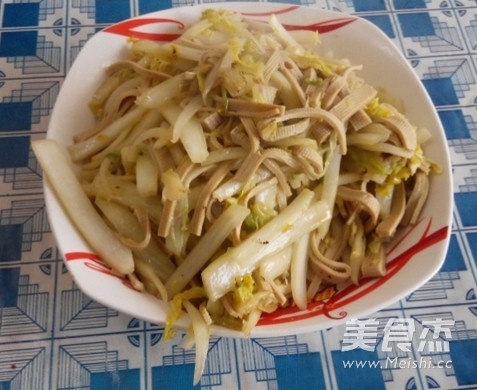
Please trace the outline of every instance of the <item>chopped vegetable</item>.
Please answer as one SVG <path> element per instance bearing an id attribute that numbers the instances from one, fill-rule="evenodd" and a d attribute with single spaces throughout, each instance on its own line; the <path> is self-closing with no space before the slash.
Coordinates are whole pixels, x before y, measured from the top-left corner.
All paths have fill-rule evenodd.
<path id="1" fill-rule="evenodd" d="M 184 301 L 183 304 L 191 320 L 192 330 L 195 342 L 196 349 L 195 358 L 195 365 L 193 383 L 195 385 L 199 383 L 204 370 L 208 352 L 209 338 L 209 328 L 206 322 L 197 308 L 188 301 Z"/>
<path id="2" fill-rule="evenodd" d="M 106 224 L 94 208 L 81 186 L 65 153 L 55 141 L 47 139 L 32 141 L 32 147 L 39 162 L 52 188 L 66 212 L 79 232 L 84 236 L 87 242 L 98 255 L 115 271 L 123 275 L 131 274 L 134 270 L 134 263 L 131 249 L 122 244 Z"/>
<path id="3" fill-rule="evenodd" d="M 229 249 L 206 268 L 202 273 L 202 280 L 209 299 L 215 301 L 233 288 L 236 278 L 242 277 L 246 274 L 252 272 L 263 258 L 279 251 L 293 243 L 303 235 L 315 229 L 325 221 L 330 219 L 331 215 L 327 205 L 323 202 L 312 203 L 314 194 L 311 190 L 304 189 L 292 203 L 280 212 L 276 217 L 250 236 L 239 245 Z"/>

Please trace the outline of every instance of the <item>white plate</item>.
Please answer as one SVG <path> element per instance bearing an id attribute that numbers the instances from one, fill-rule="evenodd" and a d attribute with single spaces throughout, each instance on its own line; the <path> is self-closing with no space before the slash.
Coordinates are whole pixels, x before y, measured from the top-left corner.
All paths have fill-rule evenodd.
<path id="1" fill-rule="evenodd" d="M 384 88 L 391 96 L 401 99 L 404 104 L 406 114 L 414 124 L 428 128 L 434 137 L 426 146 L 426 153 L 443 167 L 443 173 L 432 177 L 430 196 L 423 211 L 420 223 L 413 228 L 406 230 L 390 247 L 388 255 L 388 273 L 384 278 L 365 281 L 358 287 L 351 286 L 340 291 L 327 290 L 322 300 L 311 303 L 307 310 L 302 311 L 294 308 L 282 309 L 263 318 L 251 335 L 258 337 L 302 333 L 335 326 L 350 318 L 359 318 L 390 305 L 421 286 L 437 272 L 443 263 L 448 245 L 451 225 L 452 197 L 450 162 L 444 132 L 428 95 L 412 69 L 393 43 L 376 27 L 365 20 L 353 16 L 310 8 L 270 3 L 217 3 L 191 7 L 178 8 L 156 12 L 121 22 L 98 33 L 89 40 L 76 59 L 62 87 L 51 117 L 47 137 L 55 139 L 64 145 L 71 144 L 73 135 L 83 130 L 94 122 L 87 105 L 93 91 L 104 76 L 105 67 L 126 55 L 126 36 L 144 37 L 151 39 L 168 40 L 184 31 L 185 27 L 196 20 L 204 8 L 226 8 L 244 13 L 250 18 L 265 20 L 274 12 L 284 25 L 318 30 L 321 34 L 322 48 L 327 51 L 331 50 L 337 58 L 347 58 L 354 64 L 363 64 L 363 69 L 360 73 L 371 85 Z M 155 323 L 165 323 L 166 305 L 149 295 L 136 292 L 112 274 L 91 251 L 73 227 L 46 183 L 45 194 L 48 215 L 60 249 L 64 256 L 68 268 L 80 289 L 87 295 L 96 301 L 130 315 Z M 214 326 L 213 334 L 241 337 L 242 333 Z M 179 325 L 186 325 L 183 318 Z"/>

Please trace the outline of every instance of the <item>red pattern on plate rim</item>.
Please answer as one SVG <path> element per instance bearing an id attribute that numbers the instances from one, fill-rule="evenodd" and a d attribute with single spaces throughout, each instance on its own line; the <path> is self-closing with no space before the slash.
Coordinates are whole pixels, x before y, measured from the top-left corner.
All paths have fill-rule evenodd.
<path id="1" fill-rule="evenodd" d="M 83 263 L 85 267 L 92 270 L 115 278 L 120 280 L 123 285 L 131 289 L 136 291 L 136 290 L 129 281 L 128 279 L 112 271 L 112 269 L 106 265 L 102 259 L 97 255 L 93 253 L 87 252 L 69 252 L 64 255 L 66 262 L 77 261 L 84 261 Z"/>
<path id="2" fill-rule="evenodd" d="M 185 30 L 185 24 L 180 20 L 164 18 L 138 18 L 123 21 L 108 27 L 103 30 L 105 32 L 125 36 L 130 38 L 145 39 L 156 41 L 170 42 L 180 37 L 181 33 L 165 32 L 161 32 L 153 33 L 140 30 L 140 27 L 156 24 L 176 24 L 179 30 Z M 358 19 L 354 17 L 344 17 L 333 19 L 307 25 L 302 25 L 282 24 L 288 31 L 298 30 L 303 30 L 314 31 L 322 34 L 336 30 L 345 26 Z M 273 14 L 277 15 L 292 12 L 300 6 L 292 6 L 283 9 L 267 12 L 241 12 L 243 16 L 260 17 L 269 16 Z"/>
<path id="3" fill-rule="evenodd" d="M 160 41 L 172 41 L 178 38 L 182 34 L 168 33 L 150 33 L 138 30 L 139 27 L 155 24 L 176 24 L 179 30 L 184 30 L 185 26 L 181 21 L 175 19 L 161 18 L 145 18 L 141 19 L 129 19 L 106 28 L 103 31 L 132 38 L 153 40 Z"/>
<path id="4" fill-rule="evenodd" d="M 264 313 L 257 325 L 263 326 L 288 323 L 311 318 L 323 315 L 330 319 L 339 320 L 347 317 L 348 313 L 343 310 L 335 314 L 333 312 L 366 296 L 378 288 L 398 273 L 415 255 L 445 239 L 448 235 L 449 227 L 445 226 L 430 233 L 431 218 L 422 234 L 415 243 L 387 263 L 387 272 L 385 276 L 378 278 L 364 278 L 359 285 L 349 285 L 340 290 L 329 288 L 318 294 L 314 301 L 310 302 L 304 311 L 293 305 L 278 309 L 271 313 Z M 64 255 L 67 262 L 83 260 L 86 268 L 121 280 L 122 284 L 129 288 L 135 290 L 128 280 L 114 273 L 96 254 L 87 252 L 69 252 Z M 407 235 L 417 228 L 418 224 L 410 229 L 395 245 L 388 250 L 387 257 L 396 251 Z"/>

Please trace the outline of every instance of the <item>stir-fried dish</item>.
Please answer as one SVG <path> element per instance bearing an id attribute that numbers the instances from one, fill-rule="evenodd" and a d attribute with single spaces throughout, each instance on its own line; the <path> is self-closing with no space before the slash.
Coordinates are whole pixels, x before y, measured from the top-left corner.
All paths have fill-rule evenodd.
<path id="1" fill-rule="evenodd" d="M 439 168 L 424 156 L 422 144 L 430 138 L 429 132 L 410 123 L 397 104 L 359 77 L 360 66 L 318 55 L 319 36 L 311 31 L 287 31 L 273 15 L 268 22 L 249 20 L 234 12 L 208 10 L 175 41 L 166 43 L 129 39 L 129 58 L 109 65 L 105 79 L 92 98 L 89 106 L 97 119 L 95 126 L 75 136 L 68 154 L 82 168 L 79 177 L 82 189 L 127 255 L 105 259 L 115 271 L 128 277 L 135 288 L 146 291 L 171 304 L 165 332 L 170 336 L 172 327 L 184 308 L 190 316 L 196 343 L 207 343 L 208 325 L 217 324 L 250 333 L 262 315 L 292 304 L 304 309 L 317 293 L 329 286 L 360 282 L 362 278 L 383 276 L 386 272 L 385 245 L 395 234 L 397 229 L 417 221 L 427 197 L 430 173 Z M 197 370 L 199 377 L 204 364 L 199 355 Z M 196 346 L 203 358 L 208 345 Z"/>

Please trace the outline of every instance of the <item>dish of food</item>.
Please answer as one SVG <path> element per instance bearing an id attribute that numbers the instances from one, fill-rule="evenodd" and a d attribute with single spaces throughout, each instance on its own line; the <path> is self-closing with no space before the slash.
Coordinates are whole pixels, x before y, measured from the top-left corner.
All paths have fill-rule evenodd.
<path id="1" fill-rule="evenodd" d="M 83 48 L 65 80 L 50 121 L 47 137 L 63 148 L 55 149 L 50 142 L 36 144 L 36 153 L 49 156 L 52 167 L 44 190 L 48 213 L 60 249 L 78 286 L 91 298 L 130 315 L 170 327 L 186 327 L 190 319 L 180 315 L 183 308 L 192 319 L 196 336 L 210 327 L 214 334 L 230 336 L 271 336 L 319 330 L 376 311 L 404 297 L 428 280 L 442 266 L 450 233 L 452 194 L 449 158 L 443 131 L 431 102 L 413 70 L 392 43 L 378 29 L 363 19 L 325 11 L 275 4 L 221 3 L 156 12 L 119 23 L 93 36 Z M 78 188 L 59 198 L 52 187 L 65 187 L 69 177 Z M 79 182 L 65 169 L 59 168 L 58 162 L 71 157 Z"/>

